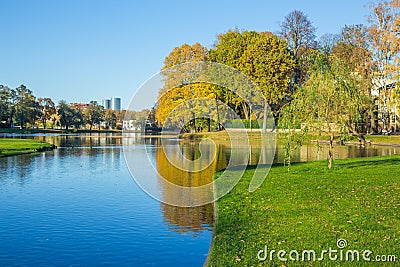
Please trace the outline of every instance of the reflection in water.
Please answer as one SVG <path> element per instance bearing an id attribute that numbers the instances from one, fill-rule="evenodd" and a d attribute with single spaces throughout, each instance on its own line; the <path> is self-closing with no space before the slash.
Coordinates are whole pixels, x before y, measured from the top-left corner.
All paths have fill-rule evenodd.
<path id="1" fill-rule="evenodd" d="M 146 266 L 201 266 L 205 260 L 211 239 L 210 226 L 213 220 L 213 209 L 211 205 L 194 208 L 179 208 L 162 205 L 150 198 L 133 183 L 123 157 L 121 144 L 128 144 L 137 148 L 133 152 L 137 163 L 145 153 L 142 144 L 134 137 L 125 138 L 113 136 L 108 138 L 103 135 L 92 137 L 84 135 L 78 136 L 40 138 L 58 145 L 59 149 L 39 154 L 18 156 L 0 159 L 0 238 L 4 242 L 0 242 L 0 266 L 44 266 L 48 265 L 61 266 L 73 265 Z M 154 174 L 148 170 L 141 170 L 146 177 L 150 177 Z M 155 149 L 150 156 L 155 161 Z M 179 234 L 190 232 L 194 234 Z"/>
<path id="2" fill-rule="evenodd" d="M 383 156 L 387 156 L 400 153 L 400 148 L 395 146 L 377 146 L 369 145 L 365 146 L 351 145 L 336 145 L 334 148 L 334 159 L 356 158 L 363 157 Z M 328 156 L 329 147 L 326 145 L 322 145 L 318 147 L 313 144 L 301 147 L 300 149 L 297 149 L 292 157 L 292 162 L 302 162 L 318 160 L 326 160 Z M 283 148 L 278 147 L 278 152 L 275 157 L 275 162 L 280 163 L 284 162 Z"/>
<path id="3" fill-rule="evenodd" d="M 180 146 L 169 146 L 159 147 L 155 150 L 156 164 L 158 173 L 160 174 L 159 179 L 164 179 L 174 184 L 186 187 L 196 187 L 208 184 L 212 182 L 214 173 L 217 167 L 218 158 L 214 159 L 214 154 L 207 150 L 204 160 L 200 161 L 194 161 L 194 166 L 184 166 L 194 168 L 188 172 L 173 165 L 167 157 L 166 152 L 173 161 L 179 160 L 178 156 L 181 152 L 188 160 L 192 161 L 200 158 L 200 151 L 197 144 L 192 143 L 181 146 L 181 151 L 177 151 Z M 168 205 L 162 203 L 161 206 L 164 220 L 172 226 L 171 230 L 179 232 L 185 232 L 189 231 L 196 232 L 208 228 L 213 222 L 213 204 L 209 204 L 201 206 L 191 207 L 180 207 Z M 181 190 L 176 187 L 169 187 L 164 183 L 160 183 L 160 185 L 168 188 L 162 188 L 163 196 L 163 201 L 167 203 L 191 203 L 194 198 L 198 202 L 202 202 L 202 198 L 207 198 L 208 194 L 202 195 L 201 191 L 193 191 L 189 194 L 183 195 Z M 211 162 L 211 165 L 205 166 L 205 162 Z M 200 169 L 204 170 L 196 172 Z M 207 192 L 211 194 L 214 192 Z"/>
<path id="4" fill-rule="evenodd" d="M 66 169 L 60 164 L 70 164 L 70 162 L 80 161 L 80 167 L 88 168 L 95 170 L 99 168 L 99 164 L 107 165 L 110 159 L 117 169 L 126 167 L 120 161 L 122 154 L 122 146 L 137 149 L 135 159 L 138 163 L 138 157 L 143 157 L 143 143 L 154 147 L 149 156 L 154 160 L 155 166 L 159 174 L 172 184 L 194 188 L 211 183 L 215 172 L 226 168 L 232 154 L 231 148 L 218 144 L 215 151 L 206 148 L 201 156 L 198 143 L 186 143 L 175 140 L 171 140 L 166 146 L 161 147 L 160 138 L 143 138 L 137 134 L 86 134 L 63 136 L 41 136 L 29 137 L 52 143 L 59 147 L 58 151 L 45 153 L 40 156 L 25 155 L 7 158 L 0 161 L 0 169 L 7 169 L 9 174 L 5 176 L 0 176 L 0 182 L 15 177 L 20 186 L 30 182 L 30 170 L 33 166 L 47 162 L 49 158 L 53 158 L 53 152 L 58 156 L 53 159 L 55 168 Z M 161 211 L 165 222 L 169 225 L 171 230 L 177 232 L 190 232 L 197 233 L 205 229 L 209 229 L 213 222 L 213 204 L 189 208 L 172 206 L 161 203 Z M 334 158 L 365 157 L 396 154 L 400 152 L 398 147 L 370 146 L 363 147 L 355 146 L 342 146 L 336 145 L 334 149 Z M 161 177 L 155 177 L 162 193 L 162 199 L 168 203 L 197 203 L 214 193 L 210 191 L 198 193 L 198 191 L 185 194 L 181 191 L 160 182 Z M 233 148 L 239 150 L 238 154 L 249 155 L 249 159 L 243 155 L 243 159 L 234 159 L 239 165 L 255 165 L 272 156 L 273 152 L 259 147 L 251 147 L 249 152 L 245 150 L 250 148 Z M 296 151 L 292 162 L 301 162 L 313 160 L 326 160 L 328 146 L 318 148 L 314 145 L 307 145 Z M 176 161 L 180 160 L 179 153 L 191 161 L 198 159 L 203 156 L 204 161 L 196 161 L 189 171 L 183 170 L 170 163 L 166 155 Z M 283 149 L 278 146 L 274 162 L 283 162 Z M 8 166 L 18 166 L 18 168 L 12 168 Z M 205 168 L 199 172 L 193 171 Z M 67 161 L 62 159 L 67 157 Z"/>

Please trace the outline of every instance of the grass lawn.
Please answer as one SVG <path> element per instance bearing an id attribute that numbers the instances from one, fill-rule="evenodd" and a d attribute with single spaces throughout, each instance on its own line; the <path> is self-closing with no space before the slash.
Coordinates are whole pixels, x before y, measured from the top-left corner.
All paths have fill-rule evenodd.
<path id="1" fill-rule="evenodd" d="M 388 136 L 378 135 L 368 135 L 367 134 L 366 139 L 371 141 L 373 143 L 378 144 L 376 143 L 389 144 L 400 144 L 400 135 L 392 135 Z"/>
<path id="2" fill-rule="evenodd" d="M 55 147 L 51 144 L 42 141 L 27 139 L 18 139 L 4 138 L 0 138 L 0 157 L 4 157 L 31 153 L 44 151 L 54 149 Z"/>
<path id="3" fill-rule="evenodd" d="M 319 161 L 293 164 L 289 172 L 287 167 L 281 165 L 273 166 L 262 186 L 253 193 L 248 193 L 248 186 L 255 168 L 249 167 L 244 176 L 235 188 L 217 202 L 217 218 L 208 266 L 376 266 L 377 262 L 362 262 L 362 252 L 367 249 L 372 251 L 370 258 L 374 260 L 376 255 L 397 255 L 397 262 L 377 264 L 380 266 L 400 266 L 400 155 L 382 157 L 336 160 L 334 169 L 328 170 L 325 161 Z M 301 261 L 302 250 L 315 250 L 318 260 L 322 251 L 330 248 L 338 250 L 336 243 L 338 239 L 347 239 L 348 245 L 343 250 L 345 254 L 347 250 L 360 250 L 360 262 L 330 261 L 326 253 L 323 261 Z M 275 252 L 272 262 L 269 258 L 270 250 L 286 250 L 287 262 L 279 261 Z M 264 248 L 268 245 L 268 258 L 264 261 L 258 260 L 257 253 Z M 300 254 L 300 261 L 291 261 L 288 255 L 291 250 L 297 250 Z M 217 177 L 222 173 L 216 173 Z"/>

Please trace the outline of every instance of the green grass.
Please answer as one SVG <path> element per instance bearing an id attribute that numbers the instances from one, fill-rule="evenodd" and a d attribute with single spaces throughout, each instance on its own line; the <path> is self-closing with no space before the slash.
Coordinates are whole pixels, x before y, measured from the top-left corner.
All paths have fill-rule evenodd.
<path id="1" fill-rule="evenodd" d="M 17 134 L 28 134 L 45 133 L 43 134 L 50 133 L 120 133 L 123 131 L 121 130 L 106 130 L 102 129 L 100 130 L 96 129 L 92 129 L 92 131 L 84 129 L 77 130 L 75 129 L 70 129 L 67 131 L 64 129 L 49 129 L 37 128 L 39 129 L 33 128 L 26 128 L 22 129 L 16 128 L 0 128 L 0 133 Z"/>
<path id="2" fill-rule="evenodd" d="M 4 138 L 0 138 L 0 157 L 14 156 L 15 155 L 26 154 L 44 151 L 54 149 L 54 145 L 42 141 L 27 139 L 18 139 Z"/>
<path id="3" fill-rule="evenodd" d="M 366 139 L 371 141 L 373 143 L 378 144 L 376 143 L 387 144 L 400 144 L 400 135 L 392 135 L 388 136 L 376 135 L 369 135 L 365 137 L 367 138 Z"/>
<path id="4" fill-rule="evenodd" d="M 213 242 L 207 266 L 373 266 L 377 263 L 329 261 L 326 255 L 324 261 L 291 261 L 285 262 L 277 260 L 276 253 L 274 261 L 259 261 L 256 254 L 266 246 L 277 251 L 283 249 L 287 251 L 296 250 L 300 253 L 304 250 L 315 250 L 318 258 L 322 249 L 337 249 L 336 242 L 342 238 L 348 240 L 348 245 L 345 249 L 362 251 L 368 249 L 374 254 L 397 255 L 397 262 L 393 263 L 379 264 L 386 266 L 399 266 L 400 258 L 400 154 L 396 156 L 339 160 L 335 161 L 334 169 L 328 170 L 324 161 L 293 164 L 289 172 L 287 167 L 281 165 L 273 166 L 263 185 L 252 194 L 247 191 L 254 169 L 250 167 L 236 187 L 217 202 L 217 216 Z M 222 173 L 216 173 L 217 177 Z"/>

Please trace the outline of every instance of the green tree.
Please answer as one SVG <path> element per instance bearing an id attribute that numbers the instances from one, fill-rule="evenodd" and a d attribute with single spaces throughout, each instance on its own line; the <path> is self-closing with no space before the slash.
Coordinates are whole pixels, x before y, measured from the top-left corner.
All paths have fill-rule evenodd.
<path id="1" fill-rule="evenodd" d="M 342 140 L 346 139 L 349 135 L 354 135 L 363 143 L 365 142 L 364 135 L 357 132 L 357 123 L 361 120 L 361 115 L 365 109 L 365 105 L 368 105 L 368 100 L 362 92 L 362 82 L 360 82 L 360 76 L 353 72 L 345 63 L 334 56 L 327 57 L 321 53 L 316 59 L 316 63 L 311 71 L 310 77 L 305 83 L 303 87 L 297 91 L 292 102 L 286 105 L 282 110 L 282 116 L 280 126 L 285 129 L 286 137 L 286 153 L 287 161 L 290 162 L 290 155 L 294 148 L 301 146 L 306 138 L 315 135 L 319 137 L 324 134 L 329 135 L 329 139 L 330 147 L 328 155 L 328 167 L 332 169 L 333 163 L 333 144 L 335 136 L 340 136 Z M 294 129 L 302 125 L 300 132 Z"/>
<path id="2" fill-rule="evenodd" d="M 67 104 L 65 100 L 61 100 L 58 105 L 56 109 L 57 111 L 57 115 L 58 115 L 61 126 L 64 127 L 68 132 L 69 127 L 73 125 L 74 121 L 74 117 L 76 113 L 74 111 L 71 106 Z"/>
<path id="3" fill-rule="evenodd" d="M 36 99 L 31 90 L 29 90 L 26 86 L 22 85 L 15 89 L 15 105 L 14 103 L 16 120 L 19 124 L 22 129 L 28 121 L 33 124 L 35 120 L 39 118 L 39 105 Z"/>
<path id="4" fill-rule="evenodd" d="M 104 113 L 104 121 L 107 128 L 110 129 L 110 128 L 112 129 L 116 127 L 117 123 L 117 117 L 116 112 L 110 109 L 106 109 Z"/>
<path id="5" fill-rule="evenodd" d="M 252 80 L 262 91 L 266 100 L 266 104 L 270 106 L 275 118 L 278 118 L 280 108 L 290 100 L 293 92 L 289 82 L 295 66 L 295 61 L 287 48 L 286 42 L 274 35 L 268 36 L 260 34 L 255 37 L 253 42 L 247 46 L 247 48 L 241 57 L 238 68 Z"/>
<path id="6" fill-rule="evenodd" d="M 97 101 L 92 101 L 88 104 L 90 105 L 84 110 L 83 115 L 85 119 L 86 123 L 88 123 L 91 131 L 94 125 L 101 125 L 99 124 L 103 121 L 104 111 L 104 107 L 98 104 Z"/>
<path id="7" fill-rule="evenodd" d="M 11 119 L 10 121 L 12 107 L 11 100 L 11 89 L 6 86 L 1 85 L 0 88 L 0 126 L 10 127 Z"/>
<path id="8" fill-rule="evenodd" d="M 38 98 L 38 102 L 40 107 L 41 112 L 40 113 L 40 120 L 42 123 L 44 129 L 46 129 L 47 121 L 51 119 L 51 118 L 56 112 L 55 104 L 54 103 L 51 99 L 52 98 Z"/>
<path id="9" fill-rule="evenodd" d="M 214 48 L 209 51 L 209 60 L 213 62 L 221 63 L 236 69 L 240 70 L 241 63 L 241 59 L 248 46 L 256 41 L 260 34 L 254 31 L 245 31 L 241 32 L 236 29 L 234 30 L 230 30 L 217 36 L 217 41 Z M 218 105 L 218 101 L 222 101 L 233 109 L 237 114 L 246 119 L 250 119 L 250 109 L 244 101 L 236 94 L 228 88 L 223 88 L 216 86 L 214 92 L 216 105 Z M 261 33 L 265 35 L 270 35 L 270 33 Z"/>
<path id="10" fill-rule="evenodd" d="M 246 31 L 242 32 L 236 31 L 229 31 L 226 33 L 218 36 L 218 41 L 214 49 L 210 50 L 210 59 L 237 69 L 247 75 L 262 91 L 266 99 L 266 103 L 260 99 L 256 100 L 262 105 L 269 104 L 275 117 L 278 117 L 280 107 L 285 103 L 290 100 L 293 91 L 290 83 L 294 68 L 295 62 L 287 47 L 287 43 L 269 32 L 259 33 L 252 31 Z M 223 100 L 243 118 L 250 119 L 250 109 L 242 99 L 231 91 L 225 88 L 219 88 L 220 90 L 216 92 Z"/>
<path id="11" fill-rule="evenodd" d="M 72 113 L 71 121 L 71 125 L 73 125 L 75 129 L 79 129 L 83 126 L 85 125 L 85 120 L 84 118 L 82 109 L 79 107 L 71 107 L 71 115 Z"/>

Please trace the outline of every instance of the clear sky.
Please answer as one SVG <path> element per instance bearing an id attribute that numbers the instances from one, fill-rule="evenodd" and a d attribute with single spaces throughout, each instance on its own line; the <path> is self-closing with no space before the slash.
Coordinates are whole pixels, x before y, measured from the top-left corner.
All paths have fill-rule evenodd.
<path id="1" fill-rule="evenodd" d="M 290 11 L 297 9 L 306 13 L 317 29 L 317 37 L 327 33 L 336 33 L 346 24 L 364 23 L 369 12 L 368 5 L 370 0 L 355 0 L 319 1 L 312 0 L 248 1 L 160 1 L 47 0 L 0 0 L 0 83 L 14 88 L 24 83 L 38 97 L 50 97 L 56 101 L 64 99 L 70 102 L 86 102 L 115 96 L 122 97 L 122 106 L 126 107 L 136 89 L 151 76 L 160 70 L 165 56 L 175 47 L 185 43 L 191 44 L 198 42 L 209 48 L 214 44 L 216 35 L 233 28 L 261 31 L 278 32 L 279 24 Z"/>

